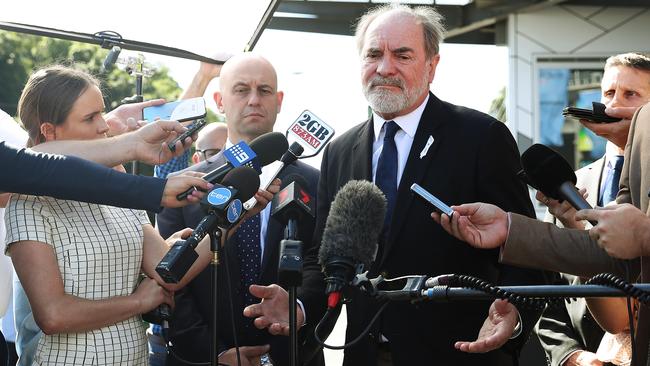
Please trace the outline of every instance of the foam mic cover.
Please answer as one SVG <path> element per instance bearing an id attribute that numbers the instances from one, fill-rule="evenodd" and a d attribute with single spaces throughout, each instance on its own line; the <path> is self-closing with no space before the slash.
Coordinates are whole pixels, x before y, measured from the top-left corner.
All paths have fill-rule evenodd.
<path id="1" fill-rule="evenodd" d="M 253 169 L 247 166 L 241 166 L 233 169 L 225 175 L 221 183 L 222 185 L 236 188 L 239 192 L 239 196 L 240 200 L 245 201 L 249 200 L 258 190 L 260 182 L 258 173 Z"/>
<path id="2" fill-rule="evenodd" d="M 575 187 L 576 181 L 576 176 L 573 170 L 567 161 L 558 153 L 545 145 L 539 144 L 534 144 L 522 154 L 521 159 L 523 169 L 531 185 L 535 188 L 541 191 L 547 196 L 559 200 L 564 199 L 561 195 L 559 188 L 564 182 L 571 182 Z"/>
<path id="3" fill-rule="evenodd" d="M 575 186 L 577 180 L 574 171 L 566 160 L 558 153 L 546 146 L 541 144 L 534 144 L 522 154 L 521 160 L 523 169 L 529 184 L 538 189 L 548 197 L 558 200 L 565 200 L 577 210 L 588 209 L 592 208 L 590 205 L 579 192 Z M 590 220 L 591 225 L 597 225 L 596 221 Z"/>
<path id="4" fill-rule="evenodd" d="M 249 145 L 252 150 L 257 154 L 258 163 L 262 166 L 265 166 L 277 160 L 279 160 L 288 149 L 288 142 L 285 136 L 279 132 L 270 132 L 255 138 Z"/>
<path id="5" fill-rule="evenodd" d="M 336 195 L 329 212 L 322 238 L 319 254 L 319 262 L 324 268 L 327 282 L 331 276 L 333 281 L 338 281 L 332 289 L 328 284 L 327 292 L 337 291 L 350 281 L 354 275 L 354 265 L 363 264 L 365 269 L 369 268 L 377 251 L 379 235 L 382 229 L 386 210 L 386 199 L 380 189 L 370 182 L 353 180 L 344 185 Z M 344 271 L 337 274 L 332 272 L 341 264 L 345 266 Z"/>

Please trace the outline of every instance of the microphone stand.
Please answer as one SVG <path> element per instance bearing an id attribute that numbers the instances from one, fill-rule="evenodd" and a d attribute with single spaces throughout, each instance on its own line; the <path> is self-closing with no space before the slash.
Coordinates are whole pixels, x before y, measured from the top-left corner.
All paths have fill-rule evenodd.
<path id="1" fill-rule="evenodd" d="M 288 287 L 289 297 L 289 317 L 290 339 L 290 366 L 298 366 L 298 346 L 297 323 L 297 313 L 296 309 L 297 303 L 297 287 L 302 285 L 302 268 L 303 264 L 302 251 L 303 243 L 297 239 L 297 223 L 295 219 L 289 219 L 287 225 L 285 232 L 285 239 L 281 243 L 280 256 L 278 270 L 279 284 L 284 287 Z"/>
<path id="2" fill-rule="evenodd" d="M 136 57 L 130 56 L 123 60 L 119 59 L 118 63 L 125 63 L 125 71 L 130 75 L 135 75 L 135 95 L 121 99 L 122 104 L 126 104 L 139 103 L 144 101 L 143 92 L 143 79 L 146 75 L 148 77 L 153 75 L 154 69 L 145 64 L 145 59 L 143 54 L 139 53 Z M 135 175 L 139 174 L 139 162 L 135 159 L 131 164 L 131 173 Z"/>
<path id="3" fill-rule="evenodd" d="M 212 325 L 210 352 L 210 366 L 218 366 L 217 342 L 218 334 L 217 327 L 218 285 L 218 266 L 220 262 L 220 251 L 222 234 L 219 227 L 216 227 L 209 233 L 210 237 L 210 249 L 212 253 L 212 259 L 210 265 L 212 270 L 211 287 L 211 295 L 213 304 L 212 309 Z"/>

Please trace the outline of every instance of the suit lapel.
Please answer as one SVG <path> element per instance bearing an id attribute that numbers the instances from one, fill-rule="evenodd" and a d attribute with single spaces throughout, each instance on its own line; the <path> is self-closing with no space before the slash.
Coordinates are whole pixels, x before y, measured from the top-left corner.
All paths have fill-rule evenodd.
<path id="1" fill-rule="evenodd" d="M 352 154 L 351 159 L 353 159 L 352 165 L 353 169 L 352 175 L 352 179 L 357 180 L 367 180 L 372 182 L 372 145 L 374 138 L 373 124 L 372 119 L 368 119 L 359 131 L 354 145 L 352 149 Z"/>
<path id="2" fill-rule="evenodd" d="M 586 201 L 593 207 L 597 206 L 600 191 L 600 187 L 602 183 L 602 178 L 606 159 L 604 157 L 589 165 L 583 174 L 579 174 L 576 186 L 585 188 L 588 195 Z"/>
<path id="3" fill-rule="evenodd" d="M 445 122 L 445 114 L 442 108 L 442 102 L 430 93 L 428 102 L 423 113 L 419 123 L 404 171 L 400 180 L 395 208 L 392 218 L 391 226 L 391 230 L 382 252 L 382 258 L 380 264 L 383 264 L 389 253 L 393 243 L 403 226 L 405 222 L 408 211 L 413 199 L 413 195 L 410 191 L 410 186 L 414 183 L 420 183 L 425 175 L 432 160 L 436 153 L 440 141 L 443 137 L 438 128 Z M 425 154 L 422 153 L 431 137 L 433 140 Z"/>

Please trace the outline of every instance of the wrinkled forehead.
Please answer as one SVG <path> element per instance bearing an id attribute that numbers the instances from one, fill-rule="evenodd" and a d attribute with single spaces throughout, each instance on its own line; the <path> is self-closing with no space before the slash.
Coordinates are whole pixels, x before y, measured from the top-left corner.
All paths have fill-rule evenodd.
<path id="1" fill-rule="evenodd" d="M 412 15 L 404 12 L 396 11 L 392 11 L 379 16 L 370 23 L 365 33 L 364 38 L 363 49 L 383 48 L 388 47 L 389 49 L 408 48 L 415 50 L 424 50 L 424 38 L 422 25 L 417 22 L 416 18 Z"/>

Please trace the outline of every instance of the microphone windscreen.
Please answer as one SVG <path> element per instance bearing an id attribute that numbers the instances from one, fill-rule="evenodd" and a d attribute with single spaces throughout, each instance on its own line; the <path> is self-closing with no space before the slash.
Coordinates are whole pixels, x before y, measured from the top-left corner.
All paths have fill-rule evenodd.
<path id="1" fill-rule="evenodd" d="M 247 166 L 241 166 L 233 169 L 226 174 L 221 182 L 222 185 L 236 188 L 239 192 L 241 201 L 247 201 L 257 192 L 260 182 L 258 173 L 253 169 Z"/>
<path id="2" fill-rule="evenodd" d="M 279 132 L 271 132 L 260 136 L 251 141 L 249 147 L 254 151 L 257 156 L 258 161 L 261 166 L 265 166 L 281 158 L 288 148 L 288 142 L 285 136 Z"/>
<path id="3" fill-rule="evenodd" d="M 561 199 L 558 189 L 562 183 L 571 182 L 574 186 L 577 180 L 574 171 L 568 162 L 558 153 L 552 149 L 542 144 L 534 144 L 523 153 L 521 157 L 522 166 L 527 178 L 533 186 L 549 197 L 556 199 Z"/>
<path id="4" fill-rule="evenodd" d="M 327 218 L 319 252 L 319 263 L 324 266 L 331 257 L 335 256 L 351 258 L 354 263 L 363 263 L 365 269 L 369 268 L 377 251 L 378 239 L 382 229 L 386 212 L 386 198 L 379 188 L 369 181 L 357 181 L 353 180 L 344 185 L 336 195 Z"/>

